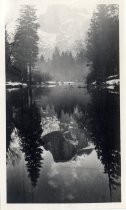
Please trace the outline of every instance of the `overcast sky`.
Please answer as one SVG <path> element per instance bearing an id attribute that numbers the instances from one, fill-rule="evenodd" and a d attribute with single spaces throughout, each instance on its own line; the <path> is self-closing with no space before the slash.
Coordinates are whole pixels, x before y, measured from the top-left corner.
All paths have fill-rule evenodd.
<path id="1" fill-rule="evenodd" d="M 99 0 L 6 0 L 6 10 L 7 14 L 6 16 L 6 20 L 11 19 L 18 15 L 19 13 L 20 6 L 23 4 L 30 4 L 35 5 L 38 11 L 38 14 L 41 14 L 45 12 L 47 8 L 50 4 L 62 4 L 69 5 L 71 7 L 78 7 L 82 8 L 82 7 L 86 8 L 89 12 L 95 7 L 96 3 Z"/>
<path id="2" fill-rule="evenodd" d="M 6 26 L 7 30 L 10 35 L 12 38 L 15 31 L 16 24 L 16 20 L 19 16 L 20 15 L 20 11 L 21 5 L 27 4 L 34 5 L 37 10 L 37 14 L 39 18 L 42 14 L 46 14 L 47 10 L 47 8 L 51 5 L 55 4 L 62 5 L 66 5 L 67 7 L 75 9 L 76 8 L 81 9 L 85 9 L 86 16 L 85 14 L 84 18 L 85 24 L 83 28 L 84 33 L 86 34 L 87 28 L 87 21 L 88 23 L 90 19 L 94 10 L 96 9 L 96 5 L 100 3 L 118 3 L 119 0 L 5 0 L 5 6 L 6 12 L 5 10 L 6 15 L 5 18 Z M 78 25 L 82 22 L 81 18 L 79 23 L 78 21 Z M 52 26 L 49 27 L 53 27 L 55 25 L 54 22 Z M 72 37 L 69 39 L 73 38 L 74 39 L 76 37 Z M 77 27 L 76 25 L 75 30 Z M 69 35 L 69 34 L 70 33 L 66 34 Z M 59 36 L 59 35 L 60 34 L 56 35 Z M 74 17 L 73 18 L 74 20 Z M 71 31 L 70 32 L 71 34 Z M 48 37 L 47 38 L 48 40 Z M 51 38 L 52 40 L 52 37 Z"/>
<path id="3" fill-rule="evenodd" d="M 19 13 L 21 5 L 26 4 L 30 4 L 35 6 L 37 10 L 37 14 L 38 16 L 46 12 L 47 7 L 51 4 L 62 4 L 67 5 L 72 8 L 73 7 L 81 8 L 85 8 L 88 12 L 90 16 L 98 3 L 117 3 L 120 1 L 118 0 L 6 0 L 4 1 L 5 3 L 5 22 L 9 31 L 13 30 L 13 26 L 15 25 L 15 21 L 19 15 Z"/>
<path id="4" fill-rule="evenodd" d="M 16 18 L 19 14 L 19 10 L 21 5 L 24 4 L 30 4 L 35 5 L 35 6 L 38 11 L 38 15 L 39 15 L 45 12 L 47 8 L 50 4 L 62 4 L 69 5 L 71 7 L 77 7 L 82 8 L 82 7 L 86 9 L 90 13 L 92 13 L 92 11 L 96 6 L 96 4 L 101 3 L 115 3 L 119 1 L 120 0 L 5 0 L 6 16 L 6 21 L 7 23 L 11 21 Z"/>

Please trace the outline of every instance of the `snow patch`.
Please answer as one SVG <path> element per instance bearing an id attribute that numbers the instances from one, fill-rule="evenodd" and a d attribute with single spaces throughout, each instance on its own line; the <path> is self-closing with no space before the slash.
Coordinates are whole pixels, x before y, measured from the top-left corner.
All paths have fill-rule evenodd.
<path id="1" fill-rule="evenodd" d="M 110 79 L 118 77 L 118 75 L 112 75 L 107 78 Z"/>
<path id="2" fill-rule="evenodd" d="M 96 81 L 95 81 L 90 84 L 95 85 L 96 85 Z"/>
<path id="3" fill-rule="evenodd" d="M 10 82 L 12 81 L 8 82 L 7 81 L 6 86 L 10 86 L 14 87 L 17 86 L 15 87 L 20 86 L 24 86 L 24 87 L 28 85 L 26 83 L 14 82 Z"/>
<path id="4" fill-rule="evenodd" d="M 119 79 L 114 79 L 106 81 L 106 84 L 109 85 L 119 85 Z"/>
<path id="5" fill-rule="evenodd" d="M 114 90 L 114 89 L 117 84 L 118 86 L 120 82 L 119 79 L 114 79 L 106 81 L 107 89 Z"/>

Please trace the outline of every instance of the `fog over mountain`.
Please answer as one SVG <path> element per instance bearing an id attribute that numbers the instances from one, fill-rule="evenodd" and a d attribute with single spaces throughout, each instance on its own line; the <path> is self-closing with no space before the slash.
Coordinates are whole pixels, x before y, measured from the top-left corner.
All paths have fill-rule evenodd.
<path id="1" fill-rule="evenodd" d="M 8 0 L 6 4 L 6 28 L 9 34 L 11 40 L 12 42 L 14 36 L 17 24 L 17 20 L 20 16 L 20 10 L 22 5 L 28 5 L 26 4 L 34 5 L 36 9 L 36 13 L 40 24 L 40 27 L 38 31 L 39 37 L 39 55 L 43 54 L 46 59 L 51 57 L 54 50 L 55 46 L 59 47 L 60 51 L 64 51 L 69 50 L 73 53 L 75 49 L 76 40 L 84 39 L 89 25 L 90 19 L 92 15 L 92 12 L 96 6 L 96 0 L 91 0 L 88 2 L 80 0 L 52 0 L 44 1 L 46 0 L 35 0 L 37 1 L 31 0 L 12 0 L 10 1 Z"/>
<path id="2" fill-rule="evenodd" d="M 66 5 L 57 4 L 53 4 L 48 6 L 46 12 L 39 17 L 40 29 L 39 27 L 40 47 L 39 45 L 40 50 L 39 53 L 44 55 L 46 58 L 51 57 L 55 47 L 56 45 L 60 50 L 61 51 L 65 51 L 70 50 L 74 53 L 76 42 L 77 40 L 81 40 L 85 38 L 87 29 L 88 29 L 90 17 L 89 19 L 89 15 L 90 16 L 87 10 L 83 8 L 78 8 L 72 7 L 72 8 Z"/>

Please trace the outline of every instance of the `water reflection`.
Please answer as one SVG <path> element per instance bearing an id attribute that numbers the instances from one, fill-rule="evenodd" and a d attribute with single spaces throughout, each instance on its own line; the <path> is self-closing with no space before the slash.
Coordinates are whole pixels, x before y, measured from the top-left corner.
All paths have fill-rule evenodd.
<path id="1" fill-rule="evenodd" d="M 107 91 L 94 91 L 89 94 L 86 89 L 57 87 L 53 88 L 42 88 L 24 89 L 7 92 L 7 148 L 8 202 L 12 203 L 19 202 L 45 202 L 49 203 L 62 202 L 112 202 L 120 201 L 120 142 L 119 111 L 119 99 L 118 95 L 108 93 Z M 20 194 L 17 195 L 18 187 L 23 182 L 12 174 L 17 173 L 17 166 L 21 172 L 27 170 L 23 175 L 25 192 L 20 189 Z M 34 196 L 30 197 L 31 187 L 34 189 Z M 52 180 L 51 174 L 53 174 L 54 180 Z M 65 183 L 71 182 L 71 186 Z M 13 182 L 16 178 L 17 183 Z M 28 182 L 28 176 L 31 183 Z M 75 192 L 72 188 L 76 188 Z"/>
<path id="2" fill-rule="evenodd" d="M 44 140 L 45 144 L 44 148 L 47 150 L 48 150 L 52 153 L 54 161 L 57 162 L 62 162 L 69 161 L 76 153 L 76 147 L 74 145 L 67 141 L 65 141 L 65 139 L 62 134 L 62 133 L 58 131 L 53 131 L 55 132 L 50 133 L 43 137 L 43 142 Z"/>
<path id="3" fill-rule="evenodd" d="M 24 109 L 23 110 L 23 116 L 22 113 L 22 109 L 18 117 L 17 127 L 19 131 L 19 136 L 21 136 L 21 142 L 22 152 L 26 153 L 25 154 L 26 167 L 27 167 L 29 177 L 30 177 L 32 184 L 34 187 L 36 186 L 40 171 L 42 158 L 41 156 L 42 150 L 40 147 L 41 137 L 42 130 L 41 125 L 41 119 L 39 111 L 35 103 L 33 105 L 31 102 L 30 106 Z M 20 114 L 20 118 L 19 116 Z"/>
<path id="4" fill-rule="evenodd" d="M 25 164 L 28 172 L 28 176 L 30 177 L 32 185 L 34 188 L 36 186 L 38 178 L 39 178 L 40 169 L 42 164 L 42 158 L 41 156 L 42 150 L 40 147 L 42 130 L 41 123 L 41 118 L 39 110 L 35 103 L 32 99 L 32 89 L 29 89 L 24 92 L 21 93 L 21 98 L 22 98 L 20 106 L 16 109 L 16 106 L 13 106 L 13 110 L 15 110 L 15 112 L 13 112 L 13 125 L 17 131 L 17 138 L 19 139 L 20 147 L 21 151 L 25 154 Z M 9 139 L 7 139 L 9 146 L 10 138 L 10 127 L 6 127 L 9 128 L 7 132 Z M 12 132 L 11 134 L 11 138 L 12 142 L 14 141 L 12 137 Z M 8 150 L 10 151 L 11 147 L 11 143 Z M 7 116 L 7 120 L 8 118 L 10 116 Z M 25 101 L 24 99 L 25 96 Z M 15 149 L 15 144 L 14 147 Z"/>
<path id="5" fill-rule="evenodd" d="M 112 190 L 116 190 L 117 186 L 120 186 L 120 177 L 121 173 L 120 162 L 120 115 L 119 102 L 119 98 L 115 95 L 111 96 L 107 91 L 103 92 L 99 92 L 95 91 L 93 92 L 92 93 L 92 102 L 88 112 L 90 114 L 89 118 L 90 120 L 89 125 L 90 123 L 90 130 L 92 133 L 92 138 L 95 145 L 98 156 L 104 166 L 104 173 L 108 174 L 109 181 L 109 185 L 111 198 L 112 198 Z"/>

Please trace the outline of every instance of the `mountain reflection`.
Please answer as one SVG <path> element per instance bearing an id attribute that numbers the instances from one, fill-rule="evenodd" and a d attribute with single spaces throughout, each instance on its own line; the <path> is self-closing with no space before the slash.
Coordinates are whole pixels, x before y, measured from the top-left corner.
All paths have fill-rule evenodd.
<path id="1" fill-rule="evenodd" d="M 69 113 L 67 113 L 63 110 L 62 110 L 59 118 L 53 106 L 47 106 L 45 110 L 42 110 L 42 123 L 43 131 L 42 136 L 42 141 L 44 144 L 44 148 L 52 153 L 55 162 L 63 162 L 71 160 L 74 156 L 78 155 L 89 154 L 92 152 L 92 148 L 87 148 L 90 144 L 91 141 L 84 127 L 82 128 L 77 121 L 83 118 L 85 122 L 86 116 L 86 114 L 81 112 L 80 108 L 76 107 L 74 107 L 72 115 L 71 113 L 71 109 Z"/>
<path id="2" fill-rule="evenodd" d="M 7 94 L 7 163 L 10 162 L 13 164 L 18 163 L 22 157 L 21 154 L 24 154 L 25 160 L 25 164 L 32 187 L 35 188 L 37 186 L 38 180 L 42 180 L 41 177 L 42 170 L 46 170 L 42 166 L 46 158 L 44 154 L 48 155 L 50 152 L 53 160 L 57 165 L 61 163 L 68 164 L 65 162 L 76 164 L 79 158 L 82 160 L 86 160 L 86 158 L 95 153 L 101 164 L 103 166 L 104 172 L 107 176 L 109 181 L 108 185 L 111 201 L 113 192 L 120 186 L 120 126 L 119 100 L 118 95 L 114 94 L 112 95 L 106 91 L 102 90 L 94 90 L 90 92 L 90 96 L 86 93 L 85 101 L 83 91 L 79 92 L 73 88 L 69 91 L 65 89 L 60 90 L 59 88 L 55 90 L 51 89 L 44 92 L 41 88 L 35 89 L 22 89 L 18 91 L 11 92 Z"/>
<path id="3" fill-rule="evenodd" d="M 74 145 L 67 141 L 65 141 L 65 139 L 62 134 L 62 133 L 58 131 L 54 131 L 54 132 L 48 134 L 43 137 L 43 142 L 45 142 L 45 146 L 44 147 L 45 149 L 50 151 L 52 154 L 55 162 L 62 162 L 69 161 L 76 153 L 76 147 Z"/>

